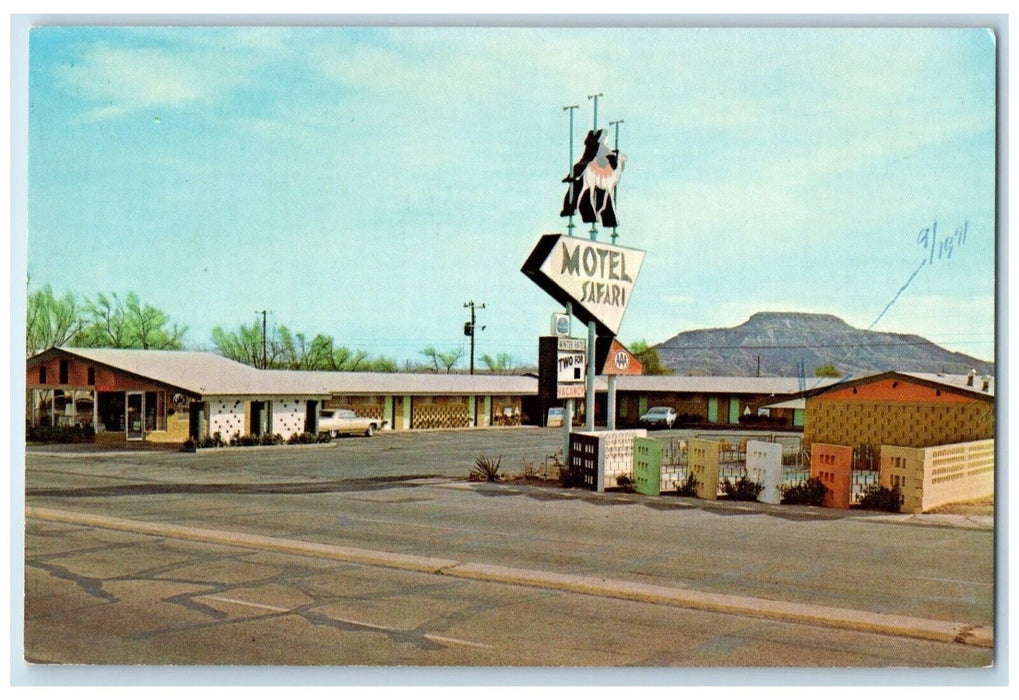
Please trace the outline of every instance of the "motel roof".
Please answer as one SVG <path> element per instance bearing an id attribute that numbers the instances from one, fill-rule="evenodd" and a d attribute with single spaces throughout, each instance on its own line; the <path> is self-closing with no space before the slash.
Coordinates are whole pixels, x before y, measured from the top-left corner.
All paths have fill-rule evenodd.
<path id="1" fill-rule="evenodd" d="M 266 370 L 265 374 L 289 377 L 296 382 L 317 381 L 326 386 L 330 394 L 369 394 L 392 395 L 408 394 L 451 395 L 478 394 L 483 395 L 535 395 L 538 390 L 538 380 L 532 376 L 511 375 L 411 373 L 348 372 L 277 370 Z"/>
<path id="2" fill-rule="evenodd" d="M 331 394 L 321 379 L 310 376 L 277 376 L 210 352 L 128 349 L 60 347 L 44 352 L 28 360 L 29 367 L 47 357 L 50 352 L 57 351 L 123 372 L 177 388 L 199 396 L 286 396 L 327 397 Z"/>
<path id="3" fill-rule="evenodd" d="M 807 393 L 811 397 L 819 395 L 836 388 L 853 387 L 889 379 L 898 379 L 936 388 L 943 388 L 962 394 L 993 402 L 995 394 L 995 382 L 993 376 L 981 375 L 906 372 L 894 371 L 889 371 L 846 381 L 840 381 Z M 987 390 L 983 388 L 985 377 L 987 381 Z M 968 384 L 972 375 L 972 385 Z"/>
<path id="4" fill-rule="evenodd" d="M 838 378 L 829 378 L 807 377 L 802 388 L 801 381 L 798 377 L 751 377 L 652 375 L 624 375 L 617 378 L 617 390 L 687 393 L 704 393 L 737 395 L 744 394 L 786 396 L 819 389 L 839 382 Z"/>
<path id="5" fill-rule="evenodd" d="M 286 370 L 261 370 L 209 352 L 97 348 L 59 347 L 45 351 L 27 360 L 30 368 L 56 352 L 78 357 L 90 362 L 183 390 L 197 396 L 298 396 L 310 398 L 328 398 L 334 394 L 532 395 L 537 393 L 537 379 L 530 376 L 306 371 Z"/>
<path id="6" fill-rule="evenodd" d="M 505 395 L 529 396 L 538 394 L 538 379 L 532 375 L 345 372 L 283 370 L 261 370 L 209 352 L 96 348 L 58 347 L 45 351 L 27 360 L 29 368 L 58 352 L 185 391 L 196 396 L 236 396 L 328 398 L 333 395 L 355 394 L 398 395 Z M 989 389 L 983 392 L 983 377 L 975 376 L 973 386 L 967 386 L 968 375 L 954 375 L 894 372 L 887 372 L 857 379 L 808 377 L 802 380 L 796 377 L 736 377 L 667 375 L 639 376 L 625 375 L 617 377 L 617 390 L 631 392 L 742 395 L 768 395 L 780 400 L 801 395 L 816 395 L 836 386 L 851 386 L 895 375 L 930 385 L 936 384 L 985 398 L 994 398 L 994 377 L 988 377 Z M 596 376 L 595 391 L 602 394 L 607 388 L 606 377 Z"/>

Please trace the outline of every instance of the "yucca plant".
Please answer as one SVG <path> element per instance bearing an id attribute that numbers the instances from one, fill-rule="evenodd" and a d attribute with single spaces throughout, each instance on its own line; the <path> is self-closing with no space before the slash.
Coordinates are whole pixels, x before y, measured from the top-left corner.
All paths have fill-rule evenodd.
<path id="1" fill-rule="evenodd" d="M 501 461 L 501 456 L 494 459 L 483 455 L 477 457 L 470 473 L 470 480 L 475 481 L 483 481 L 494 482 L 499 479 L 499 472 Z"/>

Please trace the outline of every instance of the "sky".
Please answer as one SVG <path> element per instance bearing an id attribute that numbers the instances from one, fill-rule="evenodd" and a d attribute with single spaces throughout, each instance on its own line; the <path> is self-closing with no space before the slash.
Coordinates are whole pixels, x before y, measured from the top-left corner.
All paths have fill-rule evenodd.
<path id="1" fill-rule="evenodd" d="M 486 305 L 478 313 L 477 355 L 506 353 L 522 364 L 536 363 L 538 336 L 550 333 L 550 315 L 562 308 L 519 271 L 541 234 L 566 231 L 560 212 L 567 172 L 595 118 L 591 95 L 598 92 L 598 127 L 620 119 L 618 147 L 627 159 L 617 193 L 618 244 L 647 252 L 618 336 L 621 341 L 659 343 L 684 330 L 738 325 L 758 310 L 830 313 L 859 328 L 917 334 L 949 349 L 994 361 L 995 285 L 995 39 L 982 29 L 370 27 L 48 27 L 30 31 L 26 231 L 29 292 L 45 285 L 86 297 L 132 291 L 188 328 L 188 346 L 211 349 L 211 329 L 267 321 L 396 360 L 424 361 L 422 348 L 468 348 L 466 301 Z M 571 139 L 568 105 L 578 105 Z"/>

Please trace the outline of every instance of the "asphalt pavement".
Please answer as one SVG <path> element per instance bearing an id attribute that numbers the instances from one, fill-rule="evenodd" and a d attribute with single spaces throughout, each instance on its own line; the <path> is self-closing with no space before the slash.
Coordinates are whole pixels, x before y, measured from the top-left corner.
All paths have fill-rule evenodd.
<path id="1" fill-rule="evenodd" d="M 261 611 L 257 625 L 272 637 L 300 622 L 343 638 L 345 626 L 308 600 L 297 604 L 292 584 L 254 585 L 245 563 L 235 573 L 245 581 L 217 581 L 216 593 L 195 608 L 196 580 L 178 577 L 139 575 L 137 564 L 158 553 L 214 549 L 242 561 L 270 557 L 278 573 L 299 560 L 301 567 L 340 569 L 322 580 L 377 579 L 382 590 L 366 591 L 358 598 L 368 611 L 395 610 L 386 601 L 386 585 L 436 587 L 474 600 L 431 635 L 460 641 L 428 641 L 428 652 L 417 647 L 340 649 L 317 637 L 304 658 L 311 664 L 394 664 L 638 666 L 934 666 L 979 668 L 993 661 L 994 519 L 985 512 L 915 516 L 611 493 L 601 494 L 523 482 L 473 483 L 465 479 L 476 455 L 500 456 L 510 476 L 554 453 L 561 439 L 558 430 L 525 429 L 388 435 L 342 439 L 326 445 L 175 452 L 101 452 L 29 448 L 26 475 L 26 655 L 39 661 L 65 663 L 227 663 L 299 663 L 300 653 L 271 646 L 254 654 L 222 634 L 240 608 Z M 136 605 L 166 617 L 165 629 L 173 629 L 175 613 L 198 610 L 212 621 L 221 660 L 207 658 L 190 630 L 191 643 L 163 646 L 130 625 L 138 621 Z M 406 605 L 410 620 L 357 615 L 350 608 L 337 617 L 391 640 L 422 623 L 409 610 L 430 610 L 427 597 Z M 117 622 L 90 621 L 80 632 L 116 640 L 105 654 L 72 634 L 92 606 Z M 722 621 L 742 621 L 740 643 L 718 641 Z M 541 642 L 552 622 L 566 647 Z M 825 637 L 808 651 L 797 640 L 805 635 Z M 690 639 L 677 640 L 674 624 L 690 630 Z M 630 609 L 641 622 L 619 623 Z M 784 649 L 780 659 L 766 651 L 769 644 Z M 53 624 L 64 631 L 53 643 Z"/>

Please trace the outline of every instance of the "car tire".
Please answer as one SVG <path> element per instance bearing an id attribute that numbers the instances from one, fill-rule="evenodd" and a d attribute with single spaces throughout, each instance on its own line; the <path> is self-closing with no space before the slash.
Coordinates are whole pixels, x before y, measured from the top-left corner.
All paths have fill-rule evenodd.
<path id="1" fill-rule="evenodd" d="M 371 423 L 365 432 L 365 436 L 367 437 L 371 437 L 374 435 L 375 429 L 375 425 Z"/>

